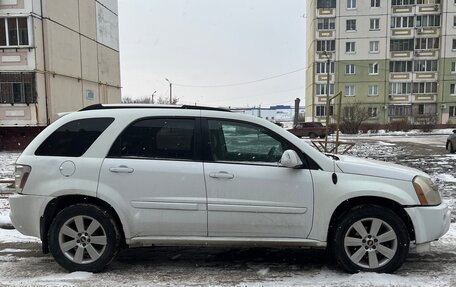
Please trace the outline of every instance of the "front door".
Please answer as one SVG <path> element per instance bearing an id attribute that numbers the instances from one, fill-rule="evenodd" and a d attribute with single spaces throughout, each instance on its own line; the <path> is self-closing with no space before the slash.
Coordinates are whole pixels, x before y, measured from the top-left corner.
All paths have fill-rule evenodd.
<path id="1" fill-rule="evenodd" d="M 235 237 L 257 237 L 306 238 L 310 231 L 313 213 L 313 186 L 310 172 L 307 168 L 293 169 L 278 166 L 283 150 L 294 148 L 289 142 L 267 129 L 250 123 L 229 120 L 209 119 L 207 125 L 206 141 L 211 154 L 208 161 L 204 163 L 205 178 L 207 187 L 208 205 L 208 236 Z"/>

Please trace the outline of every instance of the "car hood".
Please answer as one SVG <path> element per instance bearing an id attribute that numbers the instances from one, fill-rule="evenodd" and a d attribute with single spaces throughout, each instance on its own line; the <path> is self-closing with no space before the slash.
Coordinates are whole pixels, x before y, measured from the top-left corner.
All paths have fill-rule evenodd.
<path id="1" fill-rule="evenodd" d="M 379 161 L 342 155 L 343 156 L 338 155 L 339 160 L 335 162 L 337 166 L 343 173 L 362 175 L 379 177 L 395 179 L 401 180 L 412 181 L 415 176 L 420 175 L 427 177 L 429 177 L 427 174 L 417 169 L 407 167 L 400 165 Z"/>

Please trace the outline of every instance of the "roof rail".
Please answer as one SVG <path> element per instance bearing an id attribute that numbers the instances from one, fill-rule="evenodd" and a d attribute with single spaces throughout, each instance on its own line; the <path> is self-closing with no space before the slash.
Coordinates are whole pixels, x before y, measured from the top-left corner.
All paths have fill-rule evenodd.
<path id="1" fill-rule="evenodd" d="M 78 111 L 102 110 L 109 109 L 141 109 L 145 108 L 156 109 L 177 109 L 200 110 L 206 110 L 215 111 L 232 112 L 228 109 L 224 108 L 220 108 L 205 106 L 181 105 L 162 105 L 140 104 L 110 104 L 106 105 L 100 104 L 95 104 L 83 108 Z"/>

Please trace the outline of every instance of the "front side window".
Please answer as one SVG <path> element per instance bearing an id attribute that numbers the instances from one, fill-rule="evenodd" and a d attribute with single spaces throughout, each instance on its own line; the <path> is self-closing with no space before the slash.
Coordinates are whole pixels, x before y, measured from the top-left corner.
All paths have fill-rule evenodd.
<path id="1" fill-rule="evenodd" d="M 208 120 L 209 134 L 209 142 L 212 158 L 215 162 L 232 162 L 255 163 L 277 163 L 281 158 L 283 152 L 291 147 L 286 141 L 277 137 L 271 132 L 263 127 L 247 123 L 238 122 L 223 120 Z"/>
<path id="2" fill-rule="evenodd" d="M 29 46 L 28 17 L 10 17 L 8 18 L 0 18 L 0 47 L 8 47 Z"/>
<path id="3" fill-rule="evenodd" d="M 86 152 L 95 141 L 107 128 L 114 120 L 113 118 L 90 118 L 88 119 L 84 119 L 72 121 L 63 125 L 51 134 L 38 148 L 35 152 L 35 156 L 51 156 L 74 157 L 80 157 Z"/>
<path id="4" fill-rule="evenodd" d="M 189 160 L 196 159 L 197 155 L 194 149 L 195 145 L 195 120 L 183 118 L 153 118 L 149 119 L 144 119 L 133 123 L 122 132 L 113 145 L 109 153 L 108 157 L 159 159 L 166 159 Z"/>

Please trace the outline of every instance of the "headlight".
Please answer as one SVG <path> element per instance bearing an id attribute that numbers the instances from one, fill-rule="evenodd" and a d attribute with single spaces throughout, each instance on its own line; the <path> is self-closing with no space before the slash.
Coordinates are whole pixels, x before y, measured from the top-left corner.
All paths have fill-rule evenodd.
<path id="1" fill-rule="evenodd" d="M 421 176 L 416 176 L 413 180 L 413 185 L 420 202 L 423 205 L 438 205 L 441 203 L 441 199 L 440 194 L 430 178 L 425 177 Z"/>

